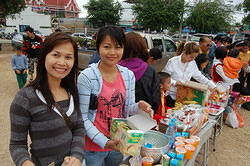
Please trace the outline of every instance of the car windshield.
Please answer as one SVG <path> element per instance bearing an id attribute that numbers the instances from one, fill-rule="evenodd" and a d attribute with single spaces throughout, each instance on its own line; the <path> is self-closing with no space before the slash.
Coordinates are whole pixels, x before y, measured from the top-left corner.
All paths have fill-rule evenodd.
<path id="1" fill-rule="evenodd" d="M 171 41 L 167 39 L 164 39 L 164 41 L 167 53 L 168 52 L 175 52 L 176 51 L 176 47 L 174 43 Z"/>
<path id="2" fill-rule="evenodd" d="M 37 34 L 43 35 L 42 34 L 40 31 L 33 31 Z"/>
<path id="3" fill-rule="evenodd" d="M 19 41 L 23 40 L 23 35 L 21 34 L 17 34 L 13 37 L 15 40 L 19 40 Z"/>

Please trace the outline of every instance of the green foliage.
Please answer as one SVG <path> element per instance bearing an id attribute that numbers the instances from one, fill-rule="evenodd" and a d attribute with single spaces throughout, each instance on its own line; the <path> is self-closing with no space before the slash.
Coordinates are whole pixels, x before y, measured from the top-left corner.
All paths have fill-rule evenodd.
<path id="1" fill-rule="evenodd" d="M 90 0 L 89 3 L 83 8 L 86 8 L 88 12 L 88 16 L 87 17 L 90 23 L 92 23 L 94 27 L 99 27 L 107 25 L 114 25 L 118 23 L 121 15 L 121 9 L 122 11 L 121 5 L 119 2 L 112 0 Z"/>
<path id="2" fill-rule="evenodd" d="M 250 25 L 250 0 L 244 0 L 243 4 L 242 4 L 244 12 L 247 13 L 248 13 L 247 16 L 244 17 L 242 21 L 243 24 L 247 24 Z"/>
<path id="3" fill-rule="evenodd" d="M 167 28 L 177 28 L 180 22 L 181 17 L 184 12 L 184 0 L 138 0 L 133 7 L 133 11 L 136 15 L 137 17 L 136 18 L 139 23 L 145 28 L 150 28 L 151 31 L 156 30 L 156 31 L 160 31 Z"/>
<path id="4" fill-rule="evenodd" d="M 17 13 L 21 12 L 25 7 L 25 1 L 23 0 L 1 0 L 0 7 L 0 18 L 7 17 L 5 16 L 10 16 Z"/>
<path id="5" fill-rule="evenodd" d="M 227 30 L 230 26 L 230 23 L 232 19 L 231 15 L 232 11 L 229 6 L 226 6 L 222 0 L 218 0 L 214 1 L 199 1 L 192 9 L 191 7 L 190 13 L 186 20 L 186 24 L 194 29 L 198 32 L 209 33 L 213 33 Z"/>
<path id="6" fill-rule="evenodd" d="M 244 11 L 247 12 L 245 13 L 250 12 L 250 0 L 244 0 L 243 5 Z"/>

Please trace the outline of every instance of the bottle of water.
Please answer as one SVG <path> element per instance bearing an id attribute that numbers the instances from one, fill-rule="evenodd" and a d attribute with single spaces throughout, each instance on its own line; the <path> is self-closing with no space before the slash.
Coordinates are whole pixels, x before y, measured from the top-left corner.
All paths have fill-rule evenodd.
<path id="1" fill-rule="evenodd" d="M 173 147 L 175 140 L 175 134 L 177 130 L 176 123 L 176 119 L 171 119 L 171 120 L 166 131 L 166 134 L 169 140 L 169 141 L 168 145 L 169 149 L 173 148 Z"/>

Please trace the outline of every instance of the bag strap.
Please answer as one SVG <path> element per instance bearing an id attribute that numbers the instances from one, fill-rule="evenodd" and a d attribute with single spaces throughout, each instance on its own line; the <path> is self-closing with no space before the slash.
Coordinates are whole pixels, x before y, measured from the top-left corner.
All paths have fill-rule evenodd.
<path id="1" fill-rule="evenodd" d="M 67 114 L 64 113 L 63 110 L 59 104 L 55 103 L 54 104 L 54 105 L 58 110 L 61 114 L 66 124 L 70 130 L 73 128 L 73 124 L 69 117 L 68 118 Z"/>

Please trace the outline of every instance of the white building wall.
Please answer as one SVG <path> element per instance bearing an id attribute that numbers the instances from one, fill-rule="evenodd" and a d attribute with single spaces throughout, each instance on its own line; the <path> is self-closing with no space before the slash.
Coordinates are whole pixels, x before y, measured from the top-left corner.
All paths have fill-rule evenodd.
<path id="1" fill-rule="evenodd" d="M 132 8 L 132 4 L 124 2 L 121 2 L 122 8 L 123 8 L 122 13 L 121 19 L 120 20 L 120 24 L 123 24 L 132 25 L 132 23 L 135 19 L 135 15 L 133 13 Z"/>
<path id="2" fill-rule="evenodd" d="M 15 29 L 17 29 L 19 33 L 22 29 L 20 27 L 24 26 L 22 25 L 27 25 L 31 27 L 35 30 L 37 30 L 41 32 L 41 33 L 45 35 L 50 35 L 48 34 L 52 33 L 51 24 L 51 20 L 50 15 L 40 14 L 37 13 L 32 11 L 31 8 L 32 7 L 27 7 L 26 9 L 18 14 L 15 15 L 15 19 L 10 17 L 6 19 L 6 28 L 5 32 L 8 33 L 13 33 Z"/>

